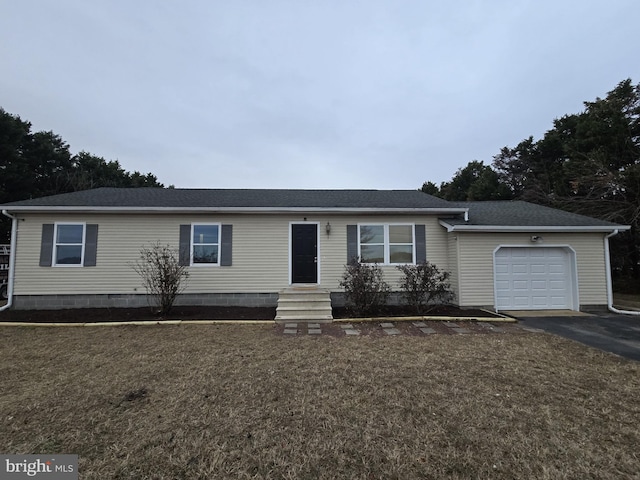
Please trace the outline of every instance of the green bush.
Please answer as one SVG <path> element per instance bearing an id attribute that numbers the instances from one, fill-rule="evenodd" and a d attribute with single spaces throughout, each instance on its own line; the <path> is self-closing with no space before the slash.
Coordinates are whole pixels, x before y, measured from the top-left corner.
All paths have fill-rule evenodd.
<path id="1" fill-rule="evenodd" d="M 345 270 L 340 285 L 345 291 L 345 297 L 348 308 L 357 316 L 365 316 L 378 313 L 382 307 L 386 304 L 391 291 L 390 286 L 383 280 L 383 273 L 377 264 L 362 264 L 358 258 L 352 263 L 345 266 Z"/>
<path id="2" fill-rule="evenodd" d="M 424 314 L 436 304 L 448 303 L 454 296 L 450 288 L 449 278 L 450 274 L 445 271 L 440 271 L 435 265 L 428 262 L 425 262 L 413 265 L 402 265 L 395 267 L 405 275 L 400 280 L 400 287 L 402 294 L 408 305 L 413 306 L 417 314 Z"/>

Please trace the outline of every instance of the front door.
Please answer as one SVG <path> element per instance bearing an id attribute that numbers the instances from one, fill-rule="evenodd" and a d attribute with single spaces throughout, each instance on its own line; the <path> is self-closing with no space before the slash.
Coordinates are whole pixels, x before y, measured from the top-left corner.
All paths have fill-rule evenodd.
<path id="1" fill-rule="evenodd" d="M 292 283 L 309 283 L 313 284 L 317 283 L 318 278 L 317 263 L 317 240 L 318 224 L 292 224 Z"/>

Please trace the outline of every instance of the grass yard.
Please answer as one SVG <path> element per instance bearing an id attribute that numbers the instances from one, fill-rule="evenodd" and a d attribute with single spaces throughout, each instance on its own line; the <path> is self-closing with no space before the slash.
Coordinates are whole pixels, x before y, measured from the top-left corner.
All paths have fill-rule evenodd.
<path id="1" fill-rule="evenodd" d="M 0 328 L 0 451 L 4 453 L 78 453 L 81 479 L 132 478 L 182 479 L 245 478 L 325 479 L 506 478 L 637 478 L 640 465 L 640 364 L 545 334 L 437 335 L 426 337 L 282 337 L 270 326 L 158 326 L 154 327 Z"/>

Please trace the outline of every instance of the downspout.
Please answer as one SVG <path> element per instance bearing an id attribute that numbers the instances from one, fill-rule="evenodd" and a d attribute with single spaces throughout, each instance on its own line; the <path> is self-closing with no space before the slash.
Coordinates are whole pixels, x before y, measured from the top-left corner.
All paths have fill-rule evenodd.
<path id="1" fill-rule="evenodd" d="M 618 228 L 611 233 L 605 236 L 604 242 L 605 254 L 606 283 L 607 285 L 607 299 L 608 303 L 607 306 L 608 310 L 614 313 L 620 314 L 633 315 L 640 315 L 640 311 L 636 311 L 620 310 L 614 307 L 613 306 L 613 299 L 612 282 L 610 258 L 609 242 L 609 238 L 613 237 L 619 233 Z"/>
<path id="2" fill-rule="evenodd" d="M 13 289 L 15 269 L 16 244 L 17 236 L 17 223 L 18 219 L 14 215 L 9 214 L 7 210 L 2 210 L 2 214 L 11 219 L 12 223 L 10 247 L 9 271 L 7 289 L 7 304 L 1 307 L 0 308 L 0 312 L 8 309 L 12 306 L 13 300 Z"/>

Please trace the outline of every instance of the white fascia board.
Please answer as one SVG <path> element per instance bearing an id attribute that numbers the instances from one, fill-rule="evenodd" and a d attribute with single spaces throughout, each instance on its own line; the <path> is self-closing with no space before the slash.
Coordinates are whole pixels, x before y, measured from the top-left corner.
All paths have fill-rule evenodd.
<path id="1" fill-rule="evenodd" d="M 615 230 L 629 230 L 631 226 L 543 226 L 518 226 L 496 225 L 452 225 L 443 220 L 439 220 L 440 225 L 446 228 L 448 232 L 484 232 L 488 233 L 493 232 L 611 232 Z"/>
<path id="2" fill-rule="evenodd" d="M 6 209 L 14 213 L 153 213 L 164 214 L 187 213 L 230 213 L 245 214 L 260 213 L 269 214 L 292 213 L 318 213 L 351 214 L 357 213 L 370 215 L 381 214 L 423 214 L 436 215 L 465 213 L 468 209 L 462 208 L 368 208 L 346 207 L 214 207 L 106 207 L 84 206 L 57 206 L 53 207 L 43 206 L 17 206 Z"/>

